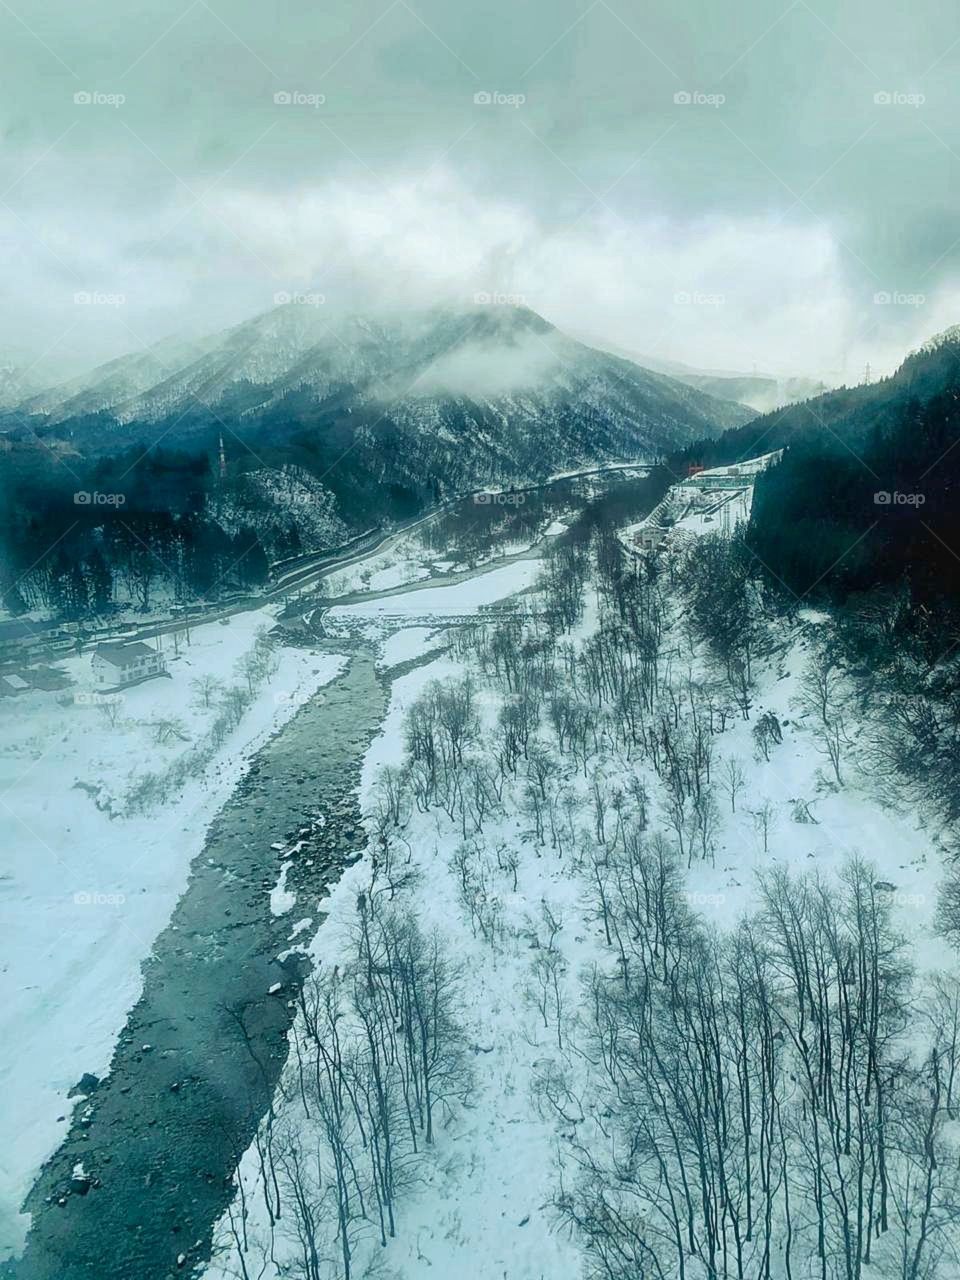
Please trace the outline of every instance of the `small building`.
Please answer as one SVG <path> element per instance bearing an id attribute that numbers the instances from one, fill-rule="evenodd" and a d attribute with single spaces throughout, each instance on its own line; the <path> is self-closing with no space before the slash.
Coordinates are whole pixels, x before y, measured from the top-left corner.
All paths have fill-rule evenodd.
<path id="1" fill-rule="evenodd" d="M 138 682 L 153 677 L 167 674 L 164 656 L 160 651 L 140 642 L 121 644 L 100 644 L 93 655 L 92 664 L 97 686 L 113 688 Z"/>
<path id="2" fill-rule="evenodd" d="M 707 491 L 739 489 L 749 487 L 753 481 L 753 476 L 743 476 L 738 469 L 724 469 L 699 473 L 683 482 L 685 486 Z"/>
<path id="3" fill-rule="evenodd" d="M 640 550 L 657 550 L 664 541 L 665 532 L 661 527 L 643 526 L 633 534 L 633 545 Z"/>
<path id="4" fill-rule="evenodd" d="M 37 621 L 27 618 L 0 622 L 0 662 L 28 659 L 46 652 L 57 642 L 63 639 L 63 634 L 58 623 L 54 621 Z"/>

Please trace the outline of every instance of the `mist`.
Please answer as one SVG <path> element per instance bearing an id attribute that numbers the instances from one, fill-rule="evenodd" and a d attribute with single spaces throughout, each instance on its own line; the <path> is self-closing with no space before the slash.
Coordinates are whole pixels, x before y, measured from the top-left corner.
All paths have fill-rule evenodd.
<path id="1" fill-rule="evenodd" d="M 692 0 L 680 14 L 661 2 L 637 12 L 570 0 L 516 11 L 499 0 L 482 16 L 439 4 L 333 4 L 323 14 L 292 0 L 272 19 L 250 2 L 222 12 L 203 2 L 175 10 L 161 0 L 130 10 L 99 0 L 81 16 L 67 3 L 46 5 L 42 14 L 0 12 L 7 89 L 0 171 L 3 289 L 0 365 L 18 364 L 29 381 L 52 381 L 169 336 L 199 337 L 271 308 L 276 295 L 309 289 L 350 310 L 469 304 L 477 293 L 514 295 L 562 328 L 635 353 L 702 368 L 816 377 L 832 384 L 892 370 L 910 348 L 956 319 L 958 298 L 955 192 L 958 45 L 943 37 L 949 15 L 933 0 L 905 15 L 894 5 L 739 5 L 721 21 L 703 0 Z M 92 306 L 77 295 L 123 299 Z"/>

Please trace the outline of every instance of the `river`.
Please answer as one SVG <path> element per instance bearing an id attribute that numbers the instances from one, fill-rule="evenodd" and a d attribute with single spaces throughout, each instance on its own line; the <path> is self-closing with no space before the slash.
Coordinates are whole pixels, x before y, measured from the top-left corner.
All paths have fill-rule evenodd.
<path id="1" fill-rule="evenodd" d="M 23 1255 L 0 1268 L 4 1280 L 163 1280 L 188 1271 L 209 1257 L 213 1227 L 234 1195 L 232 1173 L 266 1113 L 288 1054 L 288 1033 L 307 962 L 297 950 L 283 962 L 297 918 L 311 916 L 311 933 L 322 922 L 311 908 L 365 846 L 357 800 L 363 758 L 385 715 L 392 680 L 437 656 L 430 652 L 385 673 L 377 667 L 375 646 L 361 639 L 313 640 L 315 647 L 350 653 L 347 666 L 259 751 L 246 774 L 207 832 L 204 848 L 192 865 L 187 888 L 144 964 L 143 989 L 118 1039 L 109 1073 L 74 1114 L 64 1143 L 42 1169 L 24 1204 L 33 1220 Z M 296 895 L 297 907 L 287 915 L 272 915 L 269 894 L 278 881 L 280 851 L 302 840 L 284 885 Z M 531 549 L 473 571 L 448 575 L 452 584 L 540 553 Z M 437 588 L 435 581 L 364 595 L 365 601 Z"/>

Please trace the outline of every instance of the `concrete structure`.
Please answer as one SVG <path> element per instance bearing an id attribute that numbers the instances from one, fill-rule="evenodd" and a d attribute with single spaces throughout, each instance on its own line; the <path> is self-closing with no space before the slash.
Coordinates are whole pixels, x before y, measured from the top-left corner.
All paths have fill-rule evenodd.
<path id="1" fill-rule="evenodd" d="M 701 490 L 714 490 L 743 488 L 753 484 L 754 474 L 743 474 L 740 468 L 732 467 L 721 470 L 706 471 L 692 476 L 683 482 L 683 487 L 695 488 Z"/>
<path id="2" fill-rule="evenodd" d="M 643 526 L 633 534 L 632 540 L 634 547 L 640 550 L 654 550 L 659 548 L 664 540 L 666 531 L 659 527 Z"/>

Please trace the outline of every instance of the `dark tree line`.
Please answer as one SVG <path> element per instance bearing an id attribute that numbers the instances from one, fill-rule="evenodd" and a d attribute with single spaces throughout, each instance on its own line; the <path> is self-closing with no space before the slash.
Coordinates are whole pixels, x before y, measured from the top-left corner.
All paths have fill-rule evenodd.
<path id="1" fill-rule="evenodd" d="M 293 521 L 272 529 L 266 545 L 252 526 L 241 524 L 224 529 L 208 506 L 215 485 L 207 456 L 159 450 L 91 460 L 55 460 L 36 451 L 10 450 L 0 456 L 0 586 L 6 607 L 15 613 L 39 609 L 71 621 L 103 617 L 121 599 L 148 610 L 159 593 L 181 601 L 260 586 L 268 577 L 268 555 L 295 554 L 302 547 Z"/>

